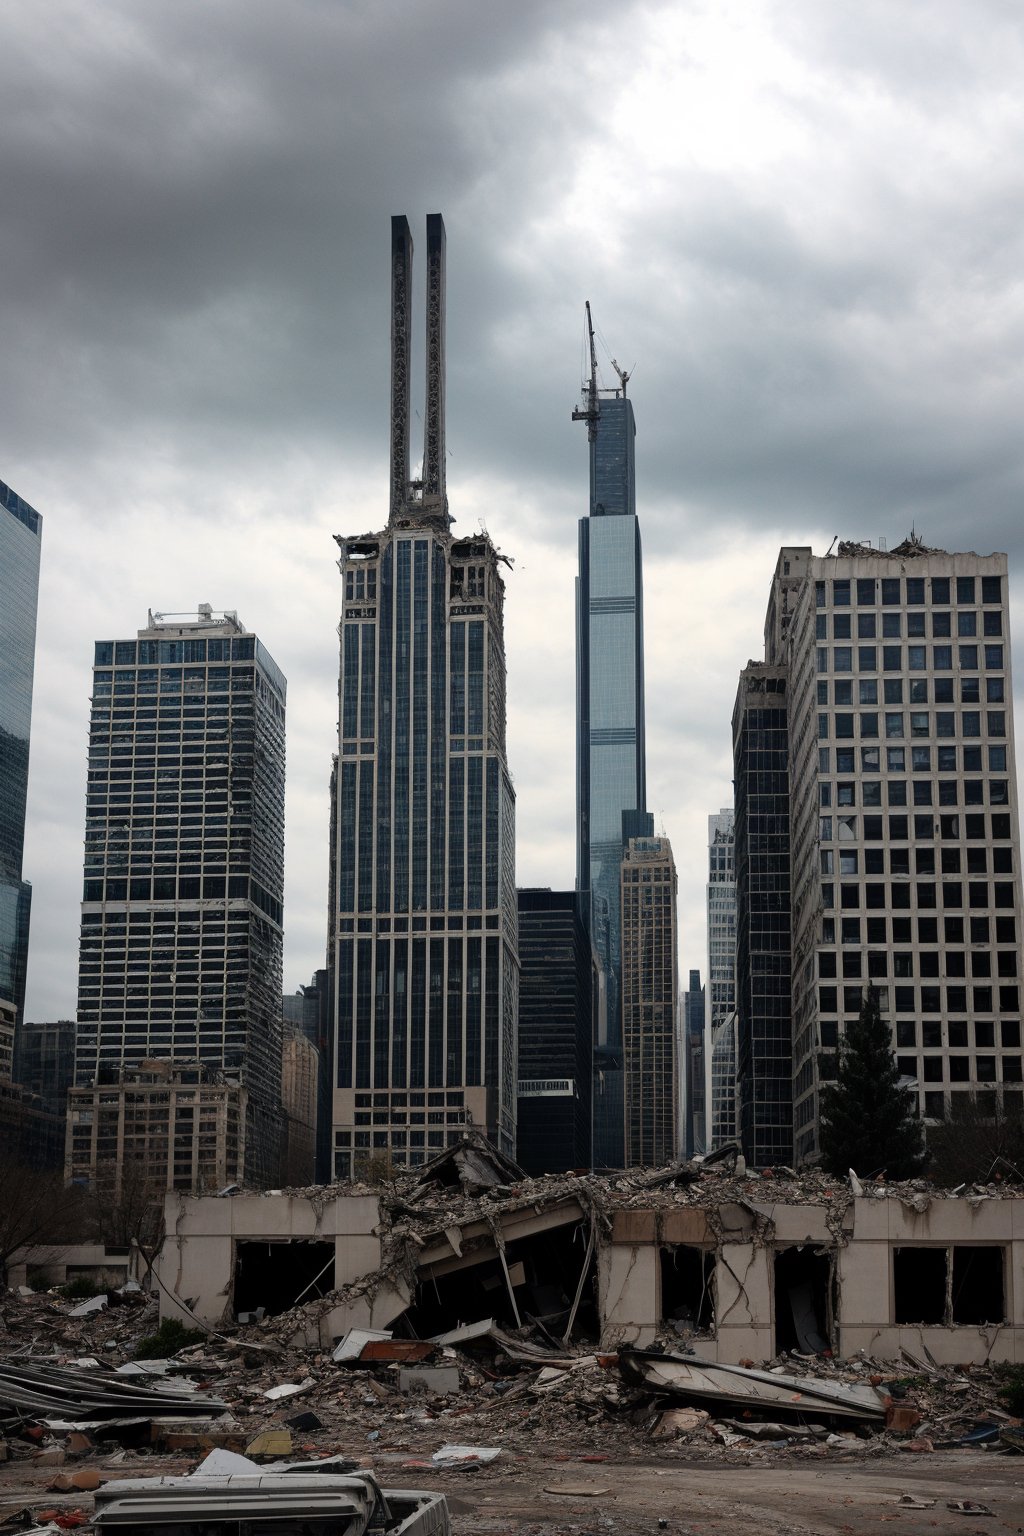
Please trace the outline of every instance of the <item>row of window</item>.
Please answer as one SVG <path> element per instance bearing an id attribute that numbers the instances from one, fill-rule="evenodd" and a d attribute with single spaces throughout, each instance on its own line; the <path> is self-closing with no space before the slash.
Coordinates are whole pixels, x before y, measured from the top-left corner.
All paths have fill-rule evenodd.
<path id="1" fill-rule="evenodd" d="M 892 705 L 930 703 L 928 678 L 911 679 L 905 684 L 903 677 L 883 679 L 881 695 L 878 678 L 859 678 L 855 694 L 853 680 L 836 679 L 831 684 L 826 680 L 818 681 L 816 688 L 816 701 L 819 706 L 827 707 L 831 701 L 836 707 L 882 703 Z M 954 703 L 954 680 L 952 676 L 933 678 L 931 688 L 931 700 L 937 704 Z M 960 703 L 973 704 L 981 702 L 981 677 L 974 675 L 962 675 L 960 679 Z M 1005 678 L 1000 674 L 985 677 L 985 703 L 1005 703 Z"/>
<path id="2" fill-rule="evenodd" d="M 882 614 L 880 627 L 875 613 L 862 613 L 857 616 L 856 639 L 901 639 L 905 635 L 911 639 L 927 637 L 926 614 Z M 964 639 L 981 634 L 992 636 L 1003 634 L 1002 615 L 999 609 L 982 613 L 980 631 L 978 612 L 973 610 L 962 610 L 956 614 L 956 634 Z M 932 639 L 953 638 L 952 613 L 932 613 L 930 631 Z M 831 638 L 838 640 L 854 639 L 851 615 L 837 613 L 832 617 Z M 816 616 L 815 639 L 822 640 L 829 639 L 829 625 L 824 613 Z"/>
<path id="3" fill-rule="evenodd" d="M 194 638 L 171 640 L 149 640 L 106 642 L 97 642 L 94 651 L 94 667 L 145 665 L 150 666 L 167 663 L 192 664 L 233 660 L 252 660 L 255 656 L 256 641 L 254 635 L 237 638 Z"/>
<path id="4" fill-rule="evenodd" d="M 470 915 L 464 917 L 448 913 L 435 913 L 428 916 L 377 918 L 339 918 L 338 929 L 340 933 L 399 933 L 416 932 L 454 930 L 487 928 L 496 930 L 500 925 L 500 914 L 492 913 L 485 917 Z"/>
<path id="5" fill-rule="evenodd" d="M 978 578 L 973 576 L 939 577 L 895 577 L 840 578 L 831 581 L 831 601 L 834 606 L 850 606 L 853 601 L 859 606 L 899 606 L 903 600 L 908 607 L 923 606 L 928 599 L 933 605 L 950 605 L 954 591 L 956 604 L 972 604 L 978 601 Z M 1002 602 L 1002 579 L 1000 575 L 985 575 L 980 578 L 980 596 L 982 604 L 996 604 Z M 816 605 L 820 608 L 827 604 L 829 585 L 824 579 L 815 582 Z"/>
<path id="6" fill-rule="evenodd" d="M 905 648 L 899 645 L 865 646 L 836 645 L 832 647 L 820 646 L 816 648 L 816 669 L 818 673 L 848 673 L 853 671 L 855 655 L 858 672 L 878 672 L 927 671 L 929 667 L 929 648 L 924 645 L 909 645 Z M 982 653 L 986 670 L 999 671 L 1004 670 L 1004 649 L 1002 644 L 990 644 L 980 647 L 975 644 L 960 644 L 957 648 L 957 662 L 960 671 L 978 671 Z M 953 671 L 954 653 L 952 645 L 936 645 L 931 646 L 931 669 L 936 672 Z"/>
<path id="7" fill-rule="evenodd" d="M 943 956 L 937 951 L 868 951 L 865 966 L 862 950 L 849 948 L 839 952 L 824 950 L 818 952 L 818 973 L 821 978 L 836 978 L 840 960 L 843 979 L 857 979 L 866 974 L 871 979 L 884 979 L 891 975 L 896 978 L 913 978 L 915 973 L 923 979 L 966 977 L 968 958 L 973 979 L 990 978 L 992 974 L 993 950 L 952 952 L 949 956 L 949 965 L 943 965 Z M 1016 978 L 1018 973 L 1018 958 L 1016 949 L 1005 949 L 995 953 L 999 978 Z"/>
<path id="8" fill-rule="evenodd" d="M 970 875 L 1000 874 L 1013 872 L 1013 847 L 990 849 L 983 847 L 941 847 L 937 863 L 935 847 L 916 846 L 914 850 L 913 870 L 914 874 L 932 876 L 939 872 L 944 876 L 955 876 L 965 872 Z M 866 848 L 859 851 L 864 874 L 877 875 L 888 873 L 895 876 L 909 876 L 911 872 L 910 848 Z M 840 850 L 838 867 L 840 874 L 857 873 L 856 860 L 845 862 L 846 850 Z M 833 873 L 836 866 L 833 862 L 827 869 L 823 868 L 823 873 Z M 843 919 L 844 923 L 858 920 Z"/>
<path id="9" fill-rule="evenodd" d="M 938 738 L 979 738 L 982 734 L 982 711 L 961 710 L 958 718 L 956 711 L 886 712 L 881 716 L 876 712 L 817 714 L 817 735 L 819 740 L 826 740 L 833 735 L 838 739 L 851 739 L 856 735 L 863 739 L 874 739 L 880 736 L 880 722 L 884 722 L 884 734 L 887 739 L 924 738 L 934 736 Z M 992 737 L 1006 737 L 1006 714 L 1004 710 L 985 711 L 985 735 Z"/>
<path id="10" fill-rule="evenodd" d="M 938 780 L 923 778 L 909 781 L 912 794 L 911 803 L 916 806 L 956 806 L 962 803 L 966 806 L 984 805 L 986 780 Z M 819 805 L 822 810 L 830 809 L 834 797 L 837 808 L 856 806 L 857 786 L 852 782 L 821 781 L 819 785 Z M 883 783 L 886 793 L 885 803 L 890 807 L 905 807 L 908 803 L 908 780 L 890 780 Z M 860 803 L 867 808 L 882 806 L 883 780 L 865 780 L 860 783 Z M 990 780 L 988 784 L 988 804 L 1000 806 L 1009 804 L 1009 780 Z M 856 818 L 841 816 L 837 818 L 839 839 L 856 837 Z M 832 839 L 832 816 L 822 816 L 820 836 L 824 842 Z M 968 836 L 984 836 L 983 829 Z M 978 827 L 977 818 L 971 818 L 973 826 Z"/>
<path id="11" fill-rule="evenodd" d="M 891 989 L 894 1011 L 914 1014 L 935 1013 L 959 1014 L 968 1012 L 968 987 L 955 984 L 941 985 L 921 984 L 916 985 L 896 985 Z M 997 1002 L 999 1013 L 1019 1014 L 1019 989 L 1017 985 L 1006 983 L 995 989 L 990 986 L 974 986 L 970 989 L 970 1006 L 973 1013 L 993 1013 Z M 840 988 L 822 984 L 818 990 L 819 1011 L 823 1014 L 859 1014 L 863 998 L 863 988 L 859 985 Z"/>
<path id="12" fill-rule="evenodd" d="M 938 745 L 933 750 L 931 746 L 918 745 L 910 748 L 910 764 L 912 772 L 930 772 L 933 764 L 939 773 L 956 773 L 959 764 L 965 774 L 983 772 L 983 746 Z M 869 746 L 860 748 L 860 770 L 864 773 L 880 773 L 883 766 L 890 773 L 904 773 L 907 769 L 907 749 L 902 746 Z M 856 773 L 857 748 L 836 746 L 818 748 L 818 771 L 823 774 L 830 773 L 834 755 L 835 770 L 839 775 Z M 988 769 L 993 772 L 1007 772 L 1007 749 L 1004 744 L 996 743 L 987 746 Z"/>
<path id="13" fill-rule="evenodd" d="M 984 813 L 943 813 L 936 817 L 933 813 L 917 812 L 912 816 L 901 814 L 860 816 L 859 836 L 864 842 L 905 841 L 910 840 L 912 823 L 914 840 L 925 841 L 967 839 L 985 841 L 987 820 L 993 841 L 1009 841 L 1011 837 L 1011 817 L 1007 813 L 994 812 L 987 818 Z M 858 840 L 858 818 L 822 816 L 819 820 L 819 835 L 822 842 L 832 841 L 837 831 L 839 841 Z M 923 794 L 918 803 L 931 804 L 930 795 Z M 890 804 L 904 804 L 903 798 L 893 799 L 890 795 Z M 931 789 L 931 781 L 921 781 L 926 791 Z"/>
<path id="14" fill-rule="evenodd" d="M 1017 1083 L 1023 1082 L 1021 1056 L 998 1058 L 990 1055 L 962 1056 L 926 1056 L 922 1057 L 897 1055 L 897 1067 L 903 1075 L 918 1079 L 926 1083 L 957 1082 L 994 1083 L 998 1081 Z M 1002 1072 L 997 1075 L 997 1061 L 1001 1061 Z"/>
<path id="15" fill-rule="evenodd" d="M 840 907 L 844 909 L 879 909 L 892 912 L 909 910 L 914 906 L 923 909 L 934 909 L 937 905 L 937 891 L 950 889 L 962 899 L 955 904 L 963 906 L 961 886 L 938 885 L 934 882 L 917 882 L 913 887 L 909 884 L 867 881 L 839 885 Z M 969 905 L 978 908 L 1013 908 L 1015 889 L 1013 881 L 997 881 L 991 883 L 984 881 L 968 883 Z M 826 911 L 835 908 L 835 889 L 832 881 L 823 881 L 821 887 L 821 904 Z"/>

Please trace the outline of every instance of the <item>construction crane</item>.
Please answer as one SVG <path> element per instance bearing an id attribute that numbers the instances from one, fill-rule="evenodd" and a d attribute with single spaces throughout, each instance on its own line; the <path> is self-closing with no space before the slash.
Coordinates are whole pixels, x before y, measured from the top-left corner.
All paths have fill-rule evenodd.
<path id="1" fill-rule="evenodd" d="M 626 398 L 626 386 L 628 381 L 631 376 L 631 372 L 626 371 L 621 368 L 614 357 L 610 359 L 611 365 L 618 377 L 621 385 L 623 398 Z"/>
<path id="2" fill-rule="evenodd" d="M 587 332 L 589 344 L 590 374 L 588 383 L 584 386 L 583 393 L 585 404 L 584 408 L 576 407 L 572 413 L 572 421 L 586 421 L 588 428 L 588 440 L 592 442 L 597 439 L 597 424 L 600 418 L 600 409 L 598 396 L 596 351 L 590 304 L 588 299 L 585 304 Z"/>

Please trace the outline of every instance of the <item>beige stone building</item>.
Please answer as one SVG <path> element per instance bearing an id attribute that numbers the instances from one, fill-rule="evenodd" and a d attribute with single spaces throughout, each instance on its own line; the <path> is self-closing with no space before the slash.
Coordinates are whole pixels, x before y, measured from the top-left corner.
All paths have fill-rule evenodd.
<path id="1" fill-rule="evenodd" d="M 285 1137 L 283 1179 L 287 1187 L 307 1185 L 313 1181 L 316 1147 L 318 1078 L 320 1057 L 316 1047 L 301 1031 L 286 1031 L 282 1051 L 282 1104 L 285 1120 Z"/>
<path id="2" fill-rule="evenodd" d="M 244 1181 L 246 1174 L 246 1088 L 198 1062 L 176 1066 L 163 1061 L 144 1061 L 135 1069 L 124 1068 L 115 1082 L 69 1090 L 65 1175 L 70 1180 L 91 1186 L 111 1173 L 114 1180 L 114 1197 L 118 1199 L 126 1177 L 160 1190 L 211 1191 Z"/>
<path id="3" fill-rule="evenodd" d="M 678 994 L 676 871 L 669 840 L 662 837 L 630 837 L 621 864 L 621 990 L 624 1088 L 625 1166 L 658 1167 L 672 1160 L 678 1149 L 677 1030 Z"/>

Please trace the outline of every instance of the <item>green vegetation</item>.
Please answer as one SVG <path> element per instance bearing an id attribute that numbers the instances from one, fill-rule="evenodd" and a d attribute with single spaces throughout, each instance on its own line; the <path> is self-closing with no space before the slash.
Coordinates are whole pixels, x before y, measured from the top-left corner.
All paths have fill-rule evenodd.
<path id="1" fill-rule="evenodd" d="M 68 1300 L 82 1300 L 94 1297 L 105 1292 L 105 1288 L 86 1276 L 80 1276 L 59 1287 L 60 1294 Z"/>
<path id="2" fill-rule="evenodd" d="M 840 1178 L 851 1168 L 868 1177 L 882 1171 L 891 1179 L 910 1177 L 920 1169 L 923 1159 L 922 1127 L 915 1114 L 916 1098 L 899 1085 L 899 1071 L 893 1054 L 889 1027 L 881 1016 L 876 988 L 867 989 L 858 1020 L 848 1027 L 839 1052 L 836 1082 L 821 1091 L 821 1152 L 824 1169 Z"/>
<path id="3" fill-rule="evenodd" d="M 180 1350 L 192 1345 L 202 1343 L 206 1336 L 201 1330 L 189 1330 L 180 1320 L 173 1318 L 166 1318 L 161 1323 L 156 1332 L 140 1340 L 134 1352 L 133 1358 L 137 1360 L 169 1358 Z"/>

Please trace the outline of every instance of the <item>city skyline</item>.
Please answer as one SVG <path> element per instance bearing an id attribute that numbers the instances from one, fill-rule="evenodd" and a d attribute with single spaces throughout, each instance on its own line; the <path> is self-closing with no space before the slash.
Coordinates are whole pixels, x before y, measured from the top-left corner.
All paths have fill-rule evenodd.
<path id="1" fill-rule="evenodd" d="M 687 7 L 523 8 L 515 20 L 443 5 L 398 38 L 375 16 L 356 30 L 307 6 L 257 29 L 231 4 L 208 17 L 104 10 L 87 38 L 63 7 L 45 1 L 3 20 L 1 162 L 11 191 L 0 327 L 7 363 L 1 475 L 47 519 L 26 856 L 35 891 L 29 1013 L 38 1020 L 66 1015 L 72 1004 L 89 653 L 76 636 L 119 631 L 150 603 L 183 608 L 198 593 L 247 613 L 291 678 L 295 749 L 289 778 L 286 988 L 322 966 L 325 786 L 334 718 L 336 596 L 331 537 L 338 528 L 382 526 L 386 513 L 386 368 L 380 344 L 379 236 L 395 206 L 444 208 L 453 237 L 449 479 L 461 502 L 459 533 L 487 522 L 516 557 L 508 597 L 509 737 L 519 808 L 519 880 L 564 889 L 572 873 L 572 608 L 576 523 L 585 508 L 579 427 L 570 424 L 585 296 L 635 376 L 639 507 L 644 527 L 649 806 L 677 852 L 684 972 L 703 955 L 703 824 L 709 809 L 729 802 L 728 710 L 738 666 L 757 653 L 768 571 L 784 541 L 826 550 L 834 536 L 900 539 L 915 525 L 930 544 L 959 548 L 966 514 L 982 548 L 1019 556 L 1024 453 L 1018 437 L 1022 308 L 1005 227 L 1022 118 L 1015 88 L 1020 22 L 994 6 L 939 3 L 922 19 L 861 16 L 855 39 L 817 6 L 798 5 L 784 18 L 754 4 L 743 25 Z M 569 79 L 565 50 L 585 51 L 595 75 Z M 50 116 L 34 110 L 42 70 Z M 943 82 L 942 130 L 931 106 Z"/>

